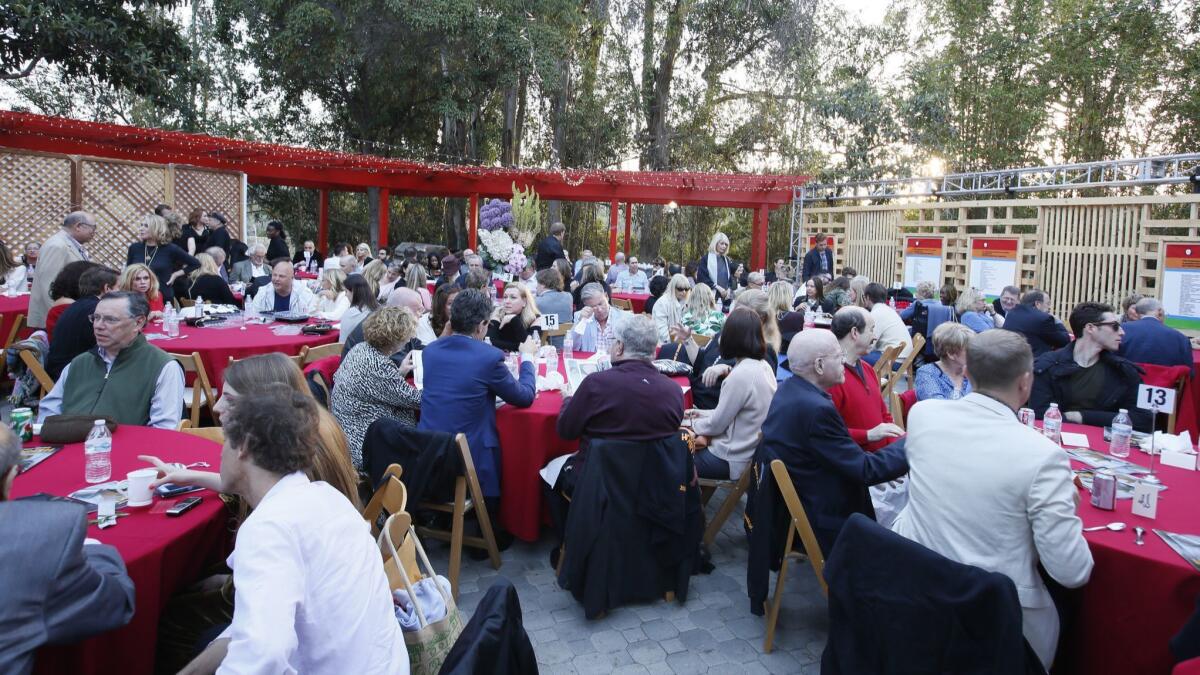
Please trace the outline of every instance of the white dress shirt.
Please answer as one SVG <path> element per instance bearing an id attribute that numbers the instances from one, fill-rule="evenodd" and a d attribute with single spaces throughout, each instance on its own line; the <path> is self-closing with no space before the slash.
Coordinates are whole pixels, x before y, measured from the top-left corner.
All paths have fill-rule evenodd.
<path id="1" fill-rule="evenodd" d="M 1024 635 L 1047 669 L 1052 662 L 1059 634 L 1059 620 L 1052 599 L 1037 571 L 1039 561 L 1050 576 L 1067 588 L 1078 588 L 1088 581 L 1094 563 L 1075 506 L 1076 489 L 1066 453 L 1034 429 L 1021 424 L 1013 411 L 1001 402 L 982 394 L 972 393 L 959 400 L 931 399 L 917 403 L 909 414 L 906 447 L 909 465 L 908 502 L 893 524 L 894 531 L 954 561 L 1007 575 L 1014 581 L 1022 609 Z"/>
<path id="2" fill-rule="evenodd" d="M 878 302 L 872 305 L 870 312 L 875 321 L 875 329 L 876 339 L 873 349 L 880 351 L 903 343 L 905 346 L 897 359 L 907 358 L 912 349 L 912 338 L 902 319 L 896 311 L 886 303 Z"/>
<path id="3" fill-rule="evenodd" d="M 330 321 L 339 321 L 343 315 L 350 307 L 350 299 L 345 292 L 339 292 L 332 300 L 325 297 L 318 297 L 317 309 L 321 318 Z"/>
<path id="4" fill-rule="evenodd" d="M 303 281 L 295 280 L 292 285 L 292 289 L 289 298 L 289 311 L 308 314 L 312 314 L 316 311 L 317 303 L 317 298 Z M 269 284 L 259 289 L 251 304 L 253 309 L 259 312 L 273 312 L 276 294 L 273 285 Z"/>
<path id="5" fill-rule="evenodd" d="M 235 580 L 235 609 L 231 625 L 220 636 L 231 640 L 218 674 L 257 673 L 319 675 L 349 673 L 408 674 L 409 659 L 394 609 L 380 553 L 369 533 L 369 526 L 344 496 L 325 482 L 312 482 L 300 471 L 279 479 L 239 528 L 235 549 L 227 560 Z"/>
<path id="6" fill-rule="evenodd" d="M 431 323 L 431 315 L 427 312 L 418 319 L 415 337 L 421 341 L 424 346 L 428 346 L 438 339 L 438 335 L 433 330 Z"/>
<path id="7" fill-rule="evenodd" d="M 631 274 L 627 269 L 617 276 L 616 287 L 621 289 L 630 288 L 636 290 L 643 291 L 647 290 L 648 282 L 645 272 L 639 269 L 635 274 Z"/>
<path id="8" fill-rule="evenodd" d="M 185 386 L 183 369 L 178 362 L 171 360 L 164 365 L 157 378 L 155 391 L 150 404 L 148 427 L 176 430 L 182 417 L 182 405 Z M 48 416 L 61 414 L 64 390 L 69 376 L 70 364 L 63 368 L 53 388 L 40 403 L 37 423 L 42 424 Z M 107 371 L 111 371 L 116 357 L 111 358 L 102 347 L 97 347 L 97 352 L 105 363 Z"/>

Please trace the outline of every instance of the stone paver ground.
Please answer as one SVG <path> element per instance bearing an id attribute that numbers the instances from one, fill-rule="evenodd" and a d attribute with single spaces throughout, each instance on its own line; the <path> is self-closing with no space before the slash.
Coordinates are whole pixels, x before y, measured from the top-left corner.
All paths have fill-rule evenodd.
<path id="1" fill-rule="evenodd" d="M 809 564 L 791 564 L 772 654 L 762 653 L 766 618 L 751 615 L 746 590 L 747 552 L 740 507 L 728 520 L 712 546 L 714 573 L 692 577 L 686 604 L 660 602 L 619 608 L 598 621 L 585 620 L 582 608 L 568 592 L 559 588 L 547 558 L 553 544 L 548 530 L 537 544 L 515 543 L 502 554 L 502 569 L 494 571 L 488 562 L 464 559 L 460 580 L 460 608 L 468 618 L 494 580 L 502 576 L 513 583 L 521 601 L 525 626 L 534 647 L 541 672 L 554 674 L 647 673 L 677 674 L 714 673 L 817 673 L 827 634 L 826 604 Z M 422 540 L 438 573 L 446 574 L 448 547 L 440 542 Z M 716 494 L 706 510 L 711 517 L 726 493 Z"/>

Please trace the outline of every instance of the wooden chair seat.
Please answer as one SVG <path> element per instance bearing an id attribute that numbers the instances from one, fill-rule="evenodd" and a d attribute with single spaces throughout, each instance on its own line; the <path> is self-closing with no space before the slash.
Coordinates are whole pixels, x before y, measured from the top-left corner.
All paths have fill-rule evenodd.
<path id="1" fill-rule="evenodd" d="M 633 306 L 631 300 L 623 298 L 614 298 L 610 301 L 612 305 L 623 310 L 632 312 Z"/>
<path id="2" fill-rule="evenodd" d="M 789 526 L 784 550 L 789 552 L 783 559 L 777 576 L 775 590 L 772 598 L 768 601 L 766 609 L 767 622 L 764 643 L 764 652 L 771 653 L 789 563 L 795 560 L 800 560 L 803 556 L 794 550 L 795 538 L 798 533 L 804 550 L 817 578 L 823 595 L 828 596 L 828 590 L 823 574 L 825 559 L 783 460 L 775 459 L 770 464 L 770 469 L 788 510 L 791 520 Z"/>
<path id="3" fill-rule="evenodd" d="M 311 347 L 305 346 L 302 350 L 303 361 L 302 367 L 322 359 L 332 356 L 340 356 L 344 345 L 338 342 Z"/>

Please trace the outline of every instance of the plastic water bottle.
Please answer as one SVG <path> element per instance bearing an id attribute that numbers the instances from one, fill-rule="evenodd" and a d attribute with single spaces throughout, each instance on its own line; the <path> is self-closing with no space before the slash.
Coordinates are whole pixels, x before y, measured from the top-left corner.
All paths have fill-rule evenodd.
<path id="1" fill-rule="evenodd" d="M 1049 407 L 1044 414 L 1043 419 L 1043 435 L 1055 443 L 1061 445 L 1062 414 L 1058 407 L 1058 403 L 1050 403 Z"/>
<path id="2" fill-rule="evenodd" d="M 1128 457 L 1130 453 L 1130 441 L 1133 431 L 1131 419 L 1126 409 L 1120 409 L 1118 413 L 1114 418 L 1111 427 L 1110 454 L 1115 457 L 1122 458 Z"/>
<path id="3" fill-rule="evenodd" d="M 85 481 L 90 484 L 102 483 L 109 480 L 111 476 L 111 458 L 112 438 L 103 420 L 96 420 L 84 443 L 85 463 Z"/>
<path id="4" fill-rule="evenodd" d="M 574 359 L 574 329 L 567 331 L 564 337 L 563 348 L 564 359 Z"/>

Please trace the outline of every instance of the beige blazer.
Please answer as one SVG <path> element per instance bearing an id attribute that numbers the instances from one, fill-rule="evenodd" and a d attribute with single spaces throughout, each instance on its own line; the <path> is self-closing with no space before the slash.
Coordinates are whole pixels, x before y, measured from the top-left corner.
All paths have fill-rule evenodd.
<path id="1" fill-rule="evenodd" d="M 77 248 L 70 240 L 70 235 L 64 230 L 60 229 L 41 246 L 32 286 L 27 320 L 29 327 L 44 328 L 47 314 L 53 302 L 50 297 L 50 287 L 55 278 L 68 263 L 83 260 Z"/>

